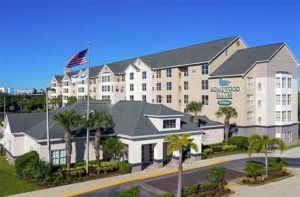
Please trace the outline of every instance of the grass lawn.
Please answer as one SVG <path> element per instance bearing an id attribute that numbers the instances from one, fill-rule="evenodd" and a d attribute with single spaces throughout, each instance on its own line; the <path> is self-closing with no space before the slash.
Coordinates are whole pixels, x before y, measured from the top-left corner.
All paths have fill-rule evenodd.
<path id="1" fill-rule="evenodd" d="M 223 152 L 215 153 L 211 155 L 209 155 L 207 156 L 208 160 L 210 158 L 220 157 L 223 156 L 232 155 L 236 154 L 247 153 L 247 151 L 241 150 L 235 150 L 237 151 L 227 152 Z"/>
<path id="2" fill-rule="evenodd" d="M 4 157 L 0 157 L 0 196 L 4 196 L 11 195 L 19 193 L 27 192 L 37 190 L 43 188 L 40 186 L 38 186 L 32 183 L 29 183 L 23 180 L 19 179 L 15 176 L 15 171 L 14 166 L 8 164 Z"/>

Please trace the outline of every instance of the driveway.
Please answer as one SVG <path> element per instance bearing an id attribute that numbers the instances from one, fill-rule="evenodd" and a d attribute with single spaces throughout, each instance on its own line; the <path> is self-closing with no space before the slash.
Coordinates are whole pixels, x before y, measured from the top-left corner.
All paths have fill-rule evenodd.
<path id="1" fill-rule="evenodd" d="M 146 197 L 151 197 L 156 196 L 162 194 L 166 192 L 171 192 L 176 193 L 177 189 L 177 173 L 169 175 L 148 179 L 142 181 L 138 181 L 126 184 L 120 185 L 115 186 L 79 195 L 80 196 L 97 197 L 95 196 L 112 197 L 118 197 L 121 191 L 138 185 L 141 186 L 141 196 Z M 184 172 L 182 180 L 183 187 L 194 185 L 207 181 L 207 172 L 211 169 L 215 167 L 226 167 L 226 174 L 225 179 L 228 181 L 233 181 L 243 176 L 243 170 L 245 163 L 249 160 L 253 160 L 263 162 L 265 158 L 248 158 L 246 159 L 234 160 L 227 163 L 197 169 Z M 287 162 L 288 162 L 290 167 L 300 168 L 300 158 L 286 158 Z"/>

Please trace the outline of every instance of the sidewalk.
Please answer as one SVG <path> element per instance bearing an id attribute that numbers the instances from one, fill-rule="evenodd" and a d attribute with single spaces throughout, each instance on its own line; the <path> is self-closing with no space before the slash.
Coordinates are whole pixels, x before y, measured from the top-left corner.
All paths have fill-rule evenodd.
<path id="1" fill-rule="evenodd" d="M 158 169 L 151 167 L 148 168 L 143 171 L 134 173 L 128 174 L 112 177 L 90 181 L 61 186 L 25 193 L 14 195 L 20 197 L 44 197 L 70 196 L 88 192 L 105 188 L 134 181 L 161 176 L 177 172 L 177 166 L 173 164 L 169 164 L 162 168 Z M 229 161 L 248 158 L 248 154 L 238 154 L 236 155 L 231 155 L 209 159 L 197 161 L 189 161 L 184 163 L 183 166 L 184 171 L 218 164 L 225 163 Z M 296 147 L 298 148 L 291 149 L 281 154 L 277 152 L 268 155 L 272 157 L 277 157 L 300 158 L 300 147 Z M 263 154 L 253 154 L 252 157 L 263 157 Z"/>

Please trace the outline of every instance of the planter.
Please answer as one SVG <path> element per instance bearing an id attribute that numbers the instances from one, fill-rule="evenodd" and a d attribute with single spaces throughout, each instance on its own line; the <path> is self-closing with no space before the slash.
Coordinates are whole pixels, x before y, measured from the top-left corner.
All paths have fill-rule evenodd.
<path id="1" fill-rule="evenodd" d="M 223 192 L 222 192 L 215 190 L 210 191 L 206 192 L 196 193 L 198 194 L 193 194 L 187 197 L 219 197 L 228 196 L 235 193 L 233 192 L 235 191 L 233 191 L 229 189 L 228 189 L 226 190 Z"/>
<path id="2" fill-rule="evenodd" d="M 292 174 L 285 172 L 286 173 L 278 174 L 273 174 L 269 175 L 268 179 L 263 181 L 256 182 L 252 182 L 246 181 L 242 179 L 237 181 L 238 184 L 243 185 L 249 186 L 253 186 L 253 187 L 267 184 L 273 182 L 281 181 L 281 180 L 289 178 L 293 176 Z"/>

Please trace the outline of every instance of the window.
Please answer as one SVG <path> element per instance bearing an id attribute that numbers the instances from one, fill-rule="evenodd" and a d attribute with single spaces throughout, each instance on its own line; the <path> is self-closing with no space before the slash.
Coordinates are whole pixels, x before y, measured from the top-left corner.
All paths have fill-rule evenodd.
<path id="1" fill-rule="evenodd" d="M 204 90 L 208 89 L 208 80 L 202 80 L 202 90 Z"/>
<path id="2" fill-rule="evenodd" d="M 291 88 L 291 78 L 288 78 L 288 83 L 287 84 L 288 88 Z"/>
<path id="3" fill-rule="evenodd" d="M 130 91 L 134 91 L 134 84 L 130 84 Z"/>
<path id="4" fill-rule="evenodd" d="M 169 67 L 169 69 L 166 69 L 166 77 L 171 77 L 172 75 L 172 71 Z"/>
<path id="5" fill-rule="evenodd" d="M 172 103 L 172 95 L 167 95 L 167 103 Z"/>
<path id="6" fill-rule="evenodd" d="M 286 111 L 282 111 L 282 122 L 286 122 Z"/>
<path id="7" fill-rule="evenodd" d="M 78 89 L 78 93 L 84 93 L 84 87 L 79 87 Z"/>
<path id="8" fill-rule="evenodd" d="M 258 90 L 261 90 L 262 88 L 262 84 L 260 83 L 258 83 Z"/>
<path id="9" fill-rule="evenodd" d="M 287 120 L 289 122 L 291 122 L 291 111 L 288 111 L 288 115 Z"/>
<path id="10" fill-rule="evenodd" d="M 202 75 L 207 75 L 208 73 L 208 64 L 204 65 L 202 65 Z"/>
<path id="11" fill-rule="evenodd" d="M 183 70 L 184 76 L 188 76 L 188 67 L 184 67 Z"/>
<path id="12" fill-rule="evenodd" d="M 284 93 L 282 96 L 282 105 L 286 105 L 286 95 Z"/>
<path id="13" fill-rule="evenodd" d="M 68 89 L 63 89 L 63 93 L 68 93 Z"/>
<path id="14" fill-rule="evenodd" d="M 247 102 L 248 106 L 253 106 L 253 101 L 254 103 L 253 99 L 253 95 L 252 94 L 248 94 L 247 97 Z"/>
<path id="15" fill-rule="evenodd" d="M 142 79 L 146 79 L 147 75 L 147 73 L 148 72 L 144 71 L 142 73 Z"/>
<path id="16" fill-rule="evenodd" d="M 156 97 L 156 101 L 157 103 L 161 103 L 162 101 L 162 96 L 161 95 L 157 95 Z"/>
<path id="17" fill-rule="evenodd" d="M 156 78 L 161 78 L 161 70 L 157 70 L 156 73 Z"/>
<path id="18" fill-rule="evenodd" d="M 287 105 L 291 105 L 292 103 L 290 102 L 292 102 L 291 98 L 291 94 L 288 94 L 287 97 Z"/>
<path id="19" fill-rule="evenodd" d="M 254 81 L 253 77 L 248 77 L 247 80 L 247 88 L 249 89 L 253 89 Z"/>
<path id="20" fill-rule="evenodd" d="M 110 86 L 108 85 L 102 85 L 102 92 L 110 92 Z"/>
<path id="21" fill-rule="evenodd" d="M 208 95 L 202 95 L 202 104 L 204 105 L 208 105 L 208 97 L 209 99 Z"/>
<path id="22" fill-rule="evenodd" d="M 252 123 L 253 121 L 253 112 L 252 111 L 248 111 L 247 114 L 247 119 L 248 123 Z"/>
<path id="23" fill-rule="evenodd" d="M 261 100 L 258 100 L 258 106 L 260 109 L 261 105 Z"/>
<path id="24" fill-rule="evenodd" d="M 280 122 L 281 120 L 281 112 L 280 111 L 276 111 L 276 122 Z"/>
<path id="25" fill-rule="evenodd" d="M 156 83 L 156 90 L 159 91 L 161 90 L 161 83 Z"/>
<path id="26" fill-rule="evenodd" d="M 142 86 L 142 91 L 146 91 L 146 83 L 143 83 Z"/>
<path id="27" fill-rule="evenodd" d="M 134 73 L 132 71 L 130 74 L 130 80 L 133 80 L 134 78 Z"/>
<path id="28" fill-rule="evenodd" d="M 176 128 L 176 119 L 171 119 L 169 120 L 163 120 L 163 127 L 164 129 L 171 128 Z"/>
<path id="29" fill-rule="evenodd" d="M 188 90 L 188 81 L 184 81 L 184 90 Z"/>
<path id="30" fill-rule="evenodd" d="M 66 151 L 62 149 L 63 150 L 52 150 L 51 153 L 51 162 L 53 165 L 66 164 Z"/>
<path id="31" fill-rule="evenodd" d="M 68 86 L 68 81 L 64 81 L 66 82 L 63 82 L 63 86 Z"/>
<path id="32" fill-rule="evenodd" d="M 134 100 L 134 96 L 132 95 L 130 95 L 130 101 L 133 101 Z"/>
<path id="33" fill-rule="evenodd" d="M 102 82 L 110 82 L 110 76 L 109 75 L 105 75 L 101 77 Z"/>
<path id="34" fill-rule="evenodd" d="M 281 87 L 280 78 L 281 77 L 276 77 L 276 88 L 280 88 Z"/>
<path id="35" fill-rule="evenodd" d="M 102 98 L 102 100 L 110 100 L 110 96 L 108 95 L 103 95 Z"/>
<path id="36" fill-rule="evenodd" d="M 166 89 L 168 90 L 172 90 L 172 82 L 166 82 Z"/>
<path id="37" fill-rule="evenodd" d="M 142 95 L 142 100 L 145 101 L 146 101 L 146 95 Z"/>
<path id="38" fill-rule="evenodd" d="M 282 88 L 286 88 L 286 77 L 282 77 Z"/>
<path id="39" fill-rule="evenodd" d="M 258 117 L 258 122 L 260 125 L 261 121 L 261 117 Z"/>
<path id="40" fill-rule="evenodd" d="M 186 105 L 189 101 L 188 100 L 188 95 L 184 95 L 184 102 Z"/>
<path id="41" fill-rule="evenodd" d="M 292 141 L 292 132 L 290 131 L 284 132 L 284 130 L 281 134 L 281 139 L 286 143 L 291 143 Z"/>
<path id="42" fill-rule="evenodd" d="M 276 95 L 276 105 L 281 105 L 280 95 Z"/>
<path id="43" fill-rule="evenodd" d="M 93 87 L 93 92 L 96 92 L 96 87 Z"/>

